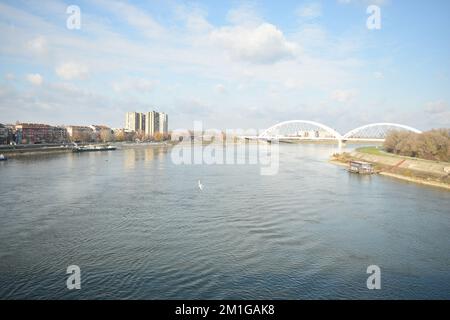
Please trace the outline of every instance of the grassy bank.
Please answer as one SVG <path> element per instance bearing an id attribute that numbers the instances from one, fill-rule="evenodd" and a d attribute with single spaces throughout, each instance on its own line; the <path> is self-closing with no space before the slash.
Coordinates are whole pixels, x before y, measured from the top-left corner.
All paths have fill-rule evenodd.
<path id="1" fill-rule="evenodd" d="M 376 147 L 370 146 L 372 147 L 364 147 L 356 149 L 356 151 L 369 154 L 376 155 L 387 155 L 380 147 Z"/>

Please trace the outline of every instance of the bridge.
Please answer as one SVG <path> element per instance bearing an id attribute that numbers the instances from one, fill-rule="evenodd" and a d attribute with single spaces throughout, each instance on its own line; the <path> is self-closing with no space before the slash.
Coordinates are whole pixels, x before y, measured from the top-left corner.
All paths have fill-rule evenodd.
<path id="1" fill-rule="evenodd" d="M 297 140 L 312 141 L 335 141 L 340 143 L 345 142 L 383 142 L 389 132 L 394 130 L 399 131 L 408 131 L 416 133 L 421 133 L 421 131 L 412 127 L 400 124 L 392 123 L 375 123 L 362 126 L 354 129 L 342 135 L 334 129 L 321 123 L 312 121 L 302 120 L 292 120 L 279 123 L 267 129 L 257 136 L 247 136 L 243 138 L 271 141 L 274 140 L 286 140 L 293 141 Z"/>

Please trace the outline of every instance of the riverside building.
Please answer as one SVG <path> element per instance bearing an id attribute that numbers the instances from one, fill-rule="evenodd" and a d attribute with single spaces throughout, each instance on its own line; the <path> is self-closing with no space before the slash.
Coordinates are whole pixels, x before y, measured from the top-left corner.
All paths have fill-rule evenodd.
<path id="1" fill-rule="evenodd" d="M 57 126 L 52 126 L 45 124 L 22 123 L 15 126 L 16 134 L 16 144 L 26 144 L 49 143 L 60 143 L 68 141 L 68 136 L 66 128 Z"/>
<path id="2" fill-rule="evenodd" d="M 145 118 L 145 114 L 138 112 L 127 112 L 125 118 L 125 129 L 139 133 L 145 133 L 145 122 L 146 122 Z"/>
<path id="3" fill-rule="evenodd" d="M 145 133 L 145 136 L 149 137 L 153 137 L 158 134 L 165 136 L 168 134 L 168 116 L 166 113 L 154 111 L 144 113 L 134 112 L 127 112 L 125 118 L 125 129 L 139 133 Z"/>

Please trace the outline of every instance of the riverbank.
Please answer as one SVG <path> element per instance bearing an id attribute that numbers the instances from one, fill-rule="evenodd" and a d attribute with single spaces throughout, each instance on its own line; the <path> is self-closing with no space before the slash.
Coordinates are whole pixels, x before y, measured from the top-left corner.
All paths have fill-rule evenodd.
<path id="1" fill-rule="evenodd" d="M 399 156 L 387 153 L 377 148 L 361 148 L 349 153 L 334 154 L 329 162 L 339 165 L 347 166 L 349 162 L 353 160 L 358 161 L 365 161 L 373 164 L 375 171 L 381 175 L 416 183 L 435 187 L 444 188 L 450 191 L 450 163 L 426 160 Z"/>
<path id="2" fill-rule="evenodd" d="M 61 145 L 59 144 L 39 144 L 35 145 L 27 145 L 5 146 L 0 146 L 0 153 L 11 159 L 22 157 L 40 155 L 59 154 L 70 153 L 73 151 L 74 145 L 70 144 Z M 104 143 L 92 143 L 91 145 L 98 146 L 105 145 Z M 79 146 L 84 146 L 89 144 L 79 144 Z"/>
<path id="3" fill-rule="evenodd" d="M 0 154 L 4 155 L 10 159 L 27 156 L 33 155 L 52 154 L 56 154 L 67 153 L 72 152 L 72 146 L 60 146 L 62 145 L 54 146 L 55 145 L 49 146 L 43 146 L 37 145 L 39 146 L 29 146 L 25 147 L 21 146 L 17 146 L 8 148 L 0 148 Z"/>

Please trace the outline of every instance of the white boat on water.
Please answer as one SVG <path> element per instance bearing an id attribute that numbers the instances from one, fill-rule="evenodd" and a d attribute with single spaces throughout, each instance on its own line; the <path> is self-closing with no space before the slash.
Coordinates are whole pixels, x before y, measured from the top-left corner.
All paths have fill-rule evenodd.
<path id="1" fill-rule="evenodd" d="M 73 148 L 73 152 L 83 152 L 102 151 L 112 151 L 118 149 L 114 146 L 106 145 L 96 145 L 78 146 L 78 145 Z"/>

